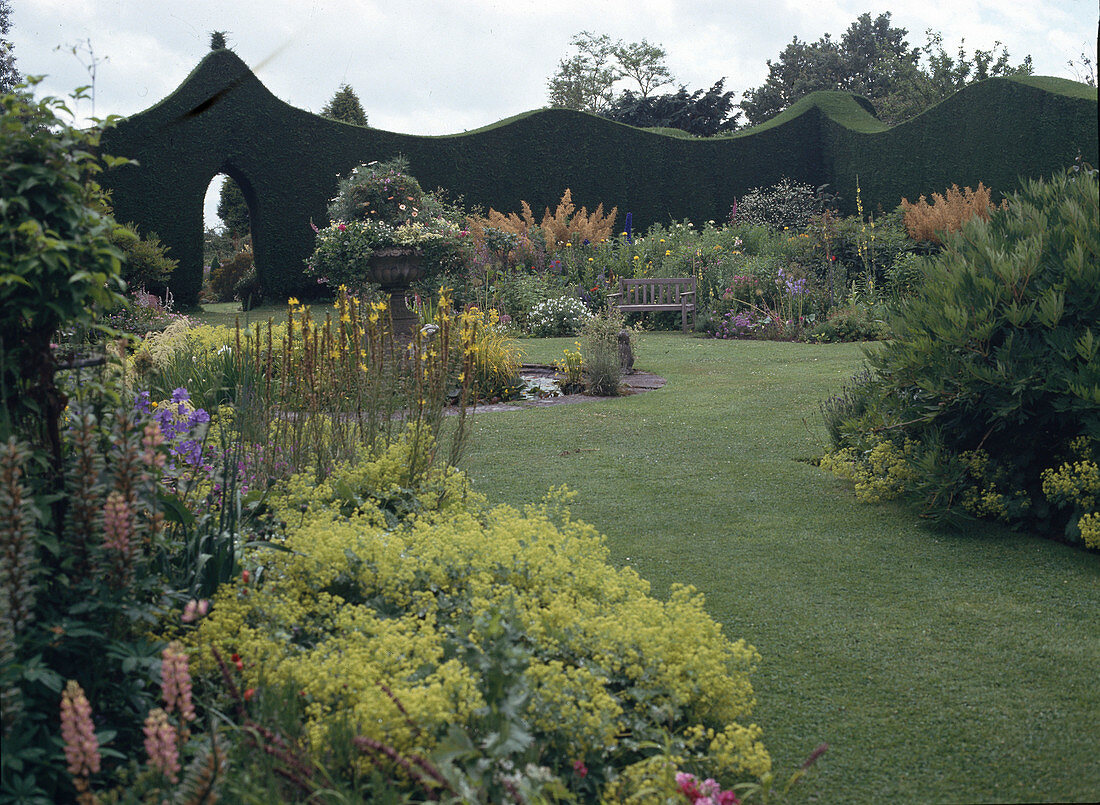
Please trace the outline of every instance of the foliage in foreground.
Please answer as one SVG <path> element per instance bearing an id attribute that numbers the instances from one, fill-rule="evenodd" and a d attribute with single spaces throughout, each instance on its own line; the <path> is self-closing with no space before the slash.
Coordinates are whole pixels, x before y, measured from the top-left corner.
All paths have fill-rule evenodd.
<path id="1" fill-rule="evenodd" d="M 211 614 L 190 638 L 207 672 L 215 671 L 210 647 L 241 658 L 243 684 L 261 690 L 295 690 L 306 720 L 302 738 L 311 756 L 332 764 L 348 731 L 409 757 L 430 758 L 439 769 L 462 768 L 479 801 L 505 795 L 512 772 L 588 801 L 604 789 L 623 801 L 651 782 L 655 765 L 679 768 L 729 783 L 770 770 L 757 726 L 741 724 L 754 703 L 749 675 L 759 655 L 742 641 L 730 642 L 704 610 L 701 597 L 690 588 L 676 588 L 666 603 L 650 597 L 648 584 L 630 570 L 612 568 L 602 538 L 589 526 L 573 521 L 561 495 L 521 512 L 506 506 L 488 509 L 471 497 L 460 475 L 423 472 L 411 485 L 427 513 L 395 528 L 378 509 L 378 501 L 402 494 L 395 479 L 413 454 L 413 437 L 373 461 L 345 465 L 318 487 L 307 476 L 294 481 L 273 504 L 288 523 L 286 553 L 251 554 L 256 584 L 226 586 L 214 598 Z M 402 768 L 393 758 L 381 754 L 350 759 L 348 768 L 328 769 L 350 779 L 378 770 L 401 786 Z"/>
<path id="2" fill-rule="evenodd" d="M 909 495 L 921 501 L 929 514 L 939 517 L 958 515 L 996 518 L 1014 525 L 1026 525 L 1100 548 L 1095 531 L 1100 483 L 1100 331 L 1100 211 L 1095 173 L 1067 174 L 1029 183 L 987 221 L 974 218 L 958 233 L 946 235 L 947 250 L 928 267 L 921 294 L 902 300 L 889 320 L 897 338 L 869 355 L 872 371 L 825 411 L 836 449 L 822 463 L 857 482 L 857 490 L 869 498 Z"/>

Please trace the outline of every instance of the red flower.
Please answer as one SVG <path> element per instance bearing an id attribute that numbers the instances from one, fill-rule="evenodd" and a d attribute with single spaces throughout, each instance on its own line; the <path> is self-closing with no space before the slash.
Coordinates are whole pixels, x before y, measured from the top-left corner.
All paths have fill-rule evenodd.
<path id="1" fill-rule="evenodd" d="M 586 765 L 584 764 L 582 760 L 578 759 L 573 762 L 573 768 L 575 772 L 578 776 L 582 778 L 586 776 L 588 772 Z"/>
<path id="2" fill-rule="evenodd" d="M 245 584 L 249 584 L 251 579 L 251 574 L 249 570 L 243 570 L 241 576 L 242 582 Z"/>
<path id="3" fill-rule="evenodd" d="M 243 698 L 247 701 L 251 700 L 255 694 L 255 689 L 250 687 L 245 690 L 243 694 Z"/>

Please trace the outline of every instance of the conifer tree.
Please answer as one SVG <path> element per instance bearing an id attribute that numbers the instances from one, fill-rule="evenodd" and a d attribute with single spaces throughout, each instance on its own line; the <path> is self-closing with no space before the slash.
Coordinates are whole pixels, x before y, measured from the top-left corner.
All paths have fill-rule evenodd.
<path id="1" fill-rule="evenodd" d="M 323 109 L 321 115 L 328 118 L 354 125 L 366 127 L 368 123 L 367 117 L 355 92 L 348 84 L 342 84 L 333 97 Z"/>
<path id="2" fill-rule="evenodd" d="M 237 183 L 227 176 L 222 185 L 216 213 L 225 225 L 227 235 L 232 238 L 242 238 L 250 233 L 250 221 L 248 207 L 242 192 Z"/>

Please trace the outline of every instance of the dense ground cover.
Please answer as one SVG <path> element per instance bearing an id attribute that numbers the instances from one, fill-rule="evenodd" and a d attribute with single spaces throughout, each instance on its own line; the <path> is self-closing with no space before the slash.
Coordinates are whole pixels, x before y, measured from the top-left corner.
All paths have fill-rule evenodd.
<path id="1" fill-rule="evenodd" d="M 563 480 L 580 493 L 573 512 L 607 535 L 613 562 L 634 567 L 662 593 L 674 582 L 694 583 L 706 595 L 707 609 L 731 634 L 749 640 L 765 658 L 755 678 L 758 718 L 778 769 L 793 767 L 822 740 L 831 747 L 802 796 L 812 801 L 1090 801 L 1100 796 L 1100 762 L 1095 755 L 1095 715 L 1100 709 L 1093 673 L 1100 654 L 1100 565 L 1083 551 L 988 524 L 975 524 L 964 533 L 936 530 L 905 507 L 860 505 L 845 485 L 807 461 L 825 450 L 826 435 L 810 412 L 862 363 L 858 346 L 688 339 L 672 334 L 648 333 L 639 340 L 637 366 L 669 378 L 662 390 L 600 403 L 476 416 L 464 465 L 476 487 L 495 501 L 533 502 Z M 548 361 L 559 355 L 570 339 L 525 341 L 529 361 Z"/>

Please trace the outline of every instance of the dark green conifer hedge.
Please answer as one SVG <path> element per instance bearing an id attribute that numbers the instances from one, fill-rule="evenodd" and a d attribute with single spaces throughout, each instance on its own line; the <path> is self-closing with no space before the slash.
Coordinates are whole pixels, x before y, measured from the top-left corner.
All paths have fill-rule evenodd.
<path id="1" fill-rule="evenodd" d="M 311 293 L 303 264 L 314 248 L 311 222 L 323 227 L 338 177 L 358 164 L 403 154 L 424 188 L 444 187 L 471 203 L 513 212 L 524 199 L 537 211 L 554 206 L 567 187 L 578 207 L 613 206 L 632 213 L 637 230 L 660 220 L 724 220 L 735 196 L 785 178 L 838 188 L 846 211 L 854 211 L 856 174 L 860 179 L 865 209 L 894 209 L 902 198 L 942 191 L 952 183 L 976 185 L 979 180 L 1001 191 L 1013 190 L 1017 176 L 1045 176 L 1071 163 L 1079 152 L 1097 162 L 1096 89 L 1057 79 L 993 79 L 967 89 L 915 119 L 890 130 L 870 114 L 868 101 L 846 93 L 825 92 L 806 97 L 768 123 L 728 137 L 701 139 L 666 136 L 568 110 L 537 110 L 459 135 L 426 137 L 348 126 L 292 107 L 275 98 L 232 50 L 211 51 L 176 91 L 155 106 L 120 123 L 103 136 L 103 151 L 140 162 L 103 175 L 118 217 L 158 233 L 180 264 L 170 281 L 177 301 L 184 306 L 197 302 L 202 276 L 203 198 L 212 177 L 224 171 L 239 184 L 251 211 L 256 266 L 264 293 L 275 299 Z"/>

